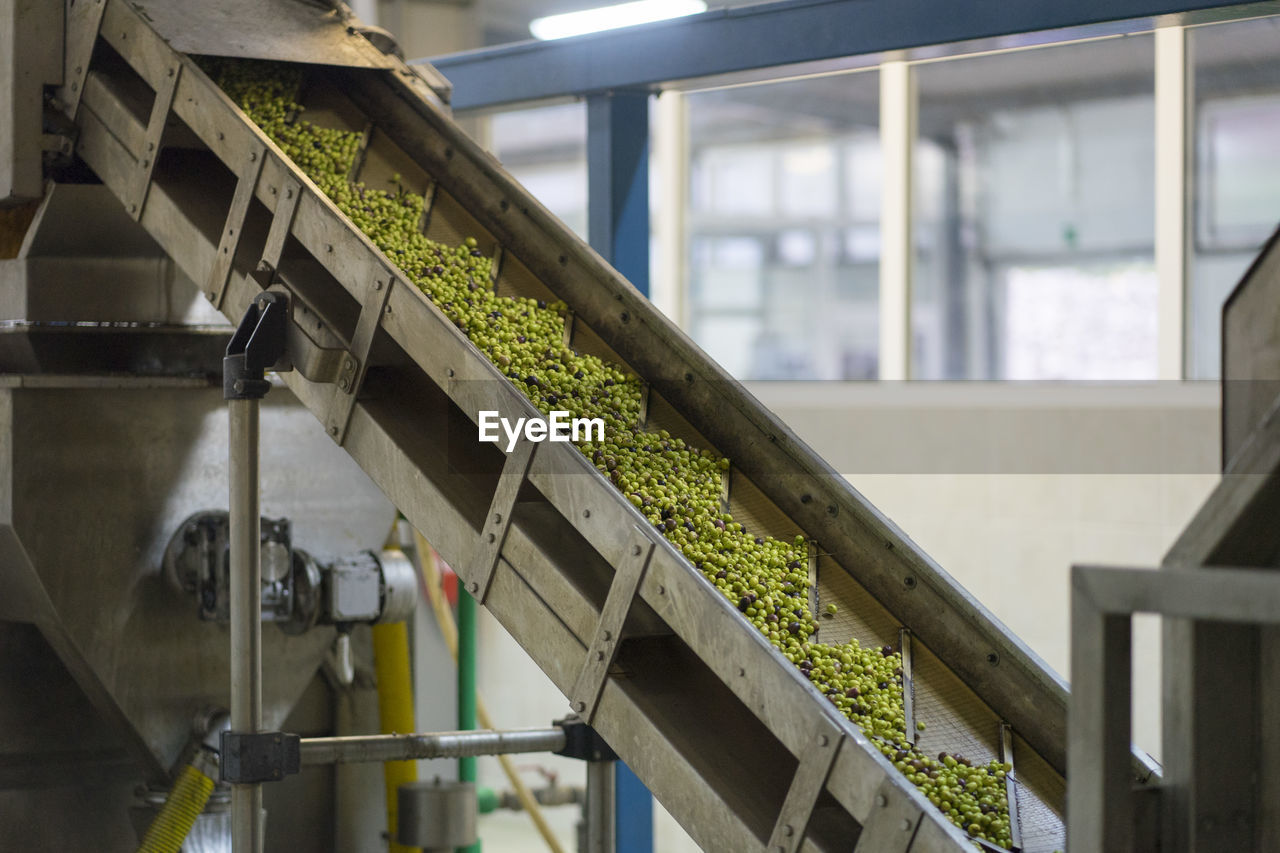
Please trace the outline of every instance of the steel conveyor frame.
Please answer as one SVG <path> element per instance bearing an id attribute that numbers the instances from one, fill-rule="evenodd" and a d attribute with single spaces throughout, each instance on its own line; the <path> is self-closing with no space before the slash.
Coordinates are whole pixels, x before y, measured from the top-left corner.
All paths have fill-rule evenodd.
<path id="1" fill-rule="evenodd" d="M 239 110 L 187 55 L 174 51 L 126 0 L 99 0 L 68 19 L 68 65 L 84 62 L 82 92 L 62 92 L 79 128 L 78 154 L 227 317 L 239 318 L 265 285 L 289 290 L 317 324 L 308 331 L 297 313 L 292 331 L 298 368 L 281 379 L 477 592 L 485 584 L 484 603 L 567 697 L 589 683 L 594 725 L 701 845 L 709 849 L 829 849 L 857 834 L 859 851 L 959 851 L 973 844 L 896 771 L 856 725 L 844 718 L 573 446 L 541 444 L 523 476 L 523 460 L 474 441 L 476 412 L 488 408 L 509 419 L 537 414 L 531 404 Z M 327 70 L 386 134 L 500 247 L 503 265 L 521 264 L 713 446 L 929 648 L 1059 775 L 1066 771 L 1066 685 L 878 511 L 526 192 L 452 122 L 411 69 L 393 62 L 390 70 Z M 162 144 L 169 133 L 211 152 L 228 172 Z M 490 507 L 512 475 L 521 486 L 506 516 Z M 113 52 L 130 70 L 88 58 L 98 35 L 98 57 Z M 489 531 L 499 546 L 486 566 L 480 556 Z M 588 651 L 603 651 L 614 666 L 594 670 Z M 622 636 L 604 636 L 605 619 L 623 620 Z M 1152 767 L 1135 759 L 1137 777 L 1150 778 Z M 328 350 L 307 342 L 327 338 Z"/>

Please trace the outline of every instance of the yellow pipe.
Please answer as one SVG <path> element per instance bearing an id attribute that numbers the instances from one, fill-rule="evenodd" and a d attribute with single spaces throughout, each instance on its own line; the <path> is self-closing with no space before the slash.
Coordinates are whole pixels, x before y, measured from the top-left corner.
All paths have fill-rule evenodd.
<path id="1" fill-rule="evenodd" d="M 415 544 L 428 597 L 444 640 L 456 663 L 458 651 L 458 636 L 453 614 L 444 597 L 439 569 L 434 551 L 419 532 L 415 531 Z M 509 756 L 499 754 L 498 760 L 523 809 L 530 817 L 539 833 L 552 853 L 566 853 L 543 815 L 539 804 L 530 790 L 518 774 Z M 482 728 L 495 729 L 494 724 L 481 697 L 477 693 L 476 700 L 477 718 Z"/>
<path id="2" fill-rule="evenodd" d="M 138 853 L 178 853 L 198 816 L 204 809 L 214 788 L 214 782 L 209 773 L 197 766 L 198 760 L 183 767 L 161 810 L 148 829 L 138 849 Z"/>
<path id="3" fill-rule="evenodd" d="M 374 625 L 372 631 L 381 729 L 384 734 L 416 732 L 407 626 L 404 622 Z M 384 769 L 390 853 L 402 853 L 420 849 L 405 846 L 395 842 L 398 824 L 398 790 L 401 784 L 417 781 L 417 769 L 414 760 L 384 762 Z"/>

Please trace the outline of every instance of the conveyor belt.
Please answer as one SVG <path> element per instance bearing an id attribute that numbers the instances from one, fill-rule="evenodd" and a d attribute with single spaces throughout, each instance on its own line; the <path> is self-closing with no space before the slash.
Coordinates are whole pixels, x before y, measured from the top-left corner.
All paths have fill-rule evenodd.
<path id="1" fill-rule="evenodd" d="M 227 317 L 236 322 L 264 286 L 291 294 L 293 370 L 282 379 L 448 561 L 559 688 L 570 697 L 699 844 L 710 850 L 778 849 L 916 851 L 972 849 L 973 841 L 947 819 L 785 658 L 572 445 L 543 443 L 530 460 L 476 441 L 476 413 L 492 409 L 511 419 L 537 414 L 528 401 L 210 80 L 191 57 L 175 51 L 135 6 L 119 0 L 73 6 L 68 32 L 68 84 L 60 95 L 79 126 L 78 154 Z M 802 536 L 810 543 L 815 613 L 834 601 L 837 613 L 819 621 L 822 641 L 899 646 L 908 630 L 913 719 L 925 723 L 920 748 L 1012 762 L 1024 850 L 1063 848 L 1066 696 L 1065 684 L 896 528 L 514 181 L 452 122 L 429 84 L 397 60 L 379 56 L 359 68 L 367 46 L 345 45 L 341 64 L 306 66 L 303 99 L 309 121 L 362 134 L 358 179 L 377 187 L 389 178 L 427 197 L 426 236 L 453 245 L 471 236 L 494 261 L 497 292 L 565 301 L 572 313 L 566 331 L 571 347 L 625 366 L 646 383 L 648 424 L 731 458 L 725 496 L 735 520 L 779 538 Z M 1135 773 L 1145 779 L 1152 770 L 1135 758 Z"/>

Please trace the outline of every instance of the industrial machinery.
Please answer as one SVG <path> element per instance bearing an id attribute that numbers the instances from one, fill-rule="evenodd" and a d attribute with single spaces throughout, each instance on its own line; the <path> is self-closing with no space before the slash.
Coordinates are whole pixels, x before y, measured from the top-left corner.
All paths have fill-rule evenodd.
<path id="1" fill-rule="evenodd" d="M 397 609 L 395 560 L 378 557 L 394 507 L 418 528 L 594 728 L 706 850 L 963 851 L 975 844 L 721 594 L 588 459 L 568 444 L 519 442 L 510 451 L 476 440 L 481 410 L 512 420 L 537 414 L 529 402 L 424 294 L 208 76 L 198 56 L 298 62 L 308 120 L 360 136 L 354 179 L 378 187 L 393 179 L 428 199 L 421 224 L 428 238 L 491 258 L 496 292 L 567 304 L 564 345 L 623 367 L 644 383 L 644 425 L 727 456 L 723 508 L 751 530 L 806 544 L 812 613 L 821 613 L 818 638 L 900 653 L 908 728 L 919 750 L 1011 764 L 1006 783 L 1014 847 L 1028 852 L 1063 849 L 1068 699 L 1066 685 L 912 542 L 508 176 L 449 116 L 445 80 L 383 51 L 328 5 L 300 0 L 73 0 L 65 5 L 11 5 L 9 84 L 35 98 L 15 98 L 1 165 L 8 199 L 32 201 L 4 214 L 25 233 L 15 259 L 3 262 L 4 569 L 0 587 L 3 779 L 0 843 L 128 849 L 125 812 L 138 782 L 169 783 L 192 737 L 192 717 L 230 702 L 224 518 L 227 476 L 220 361 L 231 327 L 255 312 L 277 311 L 288 356 L 262 405 L 263 513 L 261 556 L 262 633 L 263 728 L 280 731 L 344 626 Z M 303 825 L 313 792 L 295 787 L 272 821 Z M 1144 785 L 1159 781 L 1155 765 L 1127 749 L 1119 778 Z M 301 760 L 341 761 L 344 748 L 302 741 Z M 406 743 L 363 754 L 378 759 L 440 754 Z M 29 817 L 76 811 L 75 826 Z"/>

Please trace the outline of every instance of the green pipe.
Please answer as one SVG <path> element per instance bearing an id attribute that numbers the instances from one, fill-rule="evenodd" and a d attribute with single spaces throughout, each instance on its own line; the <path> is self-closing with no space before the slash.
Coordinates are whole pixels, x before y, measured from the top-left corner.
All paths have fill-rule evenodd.
<path id="1" fill-rule="evenodd" d="M 476 677 L 477 623 L 477 602 L 465 589 L 460 588 L 458 602 L 458 647 L 457 672 L 458 730 L 474 730 L 476 726 L 477 704 Z M 476 783 L 476 757 L 464 757 L 459 759 L 459 781 Z M 481 846 L 478 840 L 474 845 L 457 848 L 458 853 L 479 853 Z"/>

